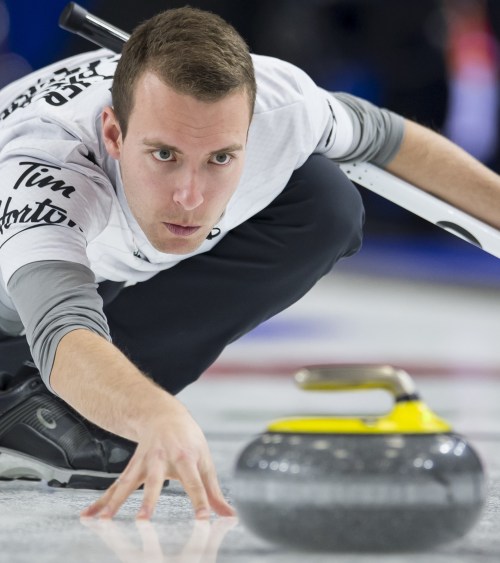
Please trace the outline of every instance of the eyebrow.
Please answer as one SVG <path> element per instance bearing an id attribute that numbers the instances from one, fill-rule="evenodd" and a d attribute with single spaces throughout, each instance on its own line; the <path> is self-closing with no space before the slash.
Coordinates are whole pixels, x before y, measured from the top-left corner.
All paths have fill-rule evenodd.
<path id="1" fill-rule="evenodd" d="M 144 139 L 143 144 L 150 147 L 157 148 L 166 149 L 175 152 L 179 154 L 183 154 L 183 151 L 176 147 L 155 139 Z M 215 154 L 233 152 L 239 151 L 243 150 L 243 146 L 238 143 L 233 144 L 210 152 L 210 154 Z"/>

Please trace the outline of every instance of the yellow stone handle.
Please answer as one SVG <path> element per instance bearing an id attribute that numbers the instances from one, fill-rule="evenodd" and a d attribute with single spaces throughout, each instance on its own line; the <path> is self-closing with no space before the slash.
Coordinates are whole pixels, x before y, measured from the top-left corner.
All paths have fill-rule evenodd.
<path id="1" fill-rule="evenodd" d="M 411 377 L 406 371 L 387 365 L 350 365 L 329 365 L 307 366 L 300 369 L 295 375 L 295 380 L 300 389 L 315 391 L 340 391 L 353 390 L 382 389 L 391 393 L 397 401 L 412 399 L 418 399 L 417 389 Z"/>
<path id="2" fill-rule="evenodd" d="M 271 422 L 268 427 L 268 432 L 307 434 L 392 434 L 396 433 L 409 434 L 441 433 L 451 431 L 450 425 L 431 411 L 419 398 L 415 384 L 407 372 L 389 365 L 368 365 L 321 365 L 304 367 L 295 374 L 295 381 L 303 390 L 322 391 L 336 391 L 378 389 L 386 390 L 393 395 L 395 403 L 390 412 L 376 416 L 348 417 L 314 416 L 285 418 Z"/>

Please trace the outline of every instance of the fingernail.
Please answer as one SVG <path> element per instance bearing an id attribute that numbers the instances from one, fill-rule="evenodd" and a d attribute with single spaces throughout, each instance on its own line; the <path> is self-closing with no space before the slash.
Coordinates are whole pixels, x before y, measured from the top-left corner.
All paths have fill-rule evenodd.
<path id="1" fill-rule="evenodd" d="M 203 508 L 201 509 L 200 509 L 196 512 L 195 517 L 198 519 L 206 519 L 210 518 L 210 511 L 207 509 Z"/>
<path id="2" fill-rule="evenodd" d="M 111 516 L 111 509 L 107 506 L 106 506 L 99 512 L 98 517 L 101 518 L 110 518 Z"/>
<path id="3" fill-rule="evenodd" d="M 149 511 L 145 508 L 141 508 L 137 515 L 137 518 L 140 519 L 148 519 L 150 518 Z"/>

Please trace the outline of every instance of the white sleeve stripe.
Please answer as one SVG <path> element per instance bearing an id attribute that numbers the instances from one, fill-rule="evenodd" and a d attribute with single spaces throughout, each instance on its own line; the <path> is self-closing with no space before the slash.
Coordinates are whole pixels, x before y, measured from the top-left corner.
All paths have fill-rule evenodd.
<path id="1" fill-rule="evenodd" d="M 331 129 L 327 132 L 326 139 L 321 141 L 320 146 L 324 148 L 324 153 L 326 157 L 333 158 L 341 157 L 347 154 L 353 142 L 354 130 L 351 118 L 342 104 L 333 96 L 325 91 L 330 111 L 332 115 L 332 121 L 333 132 Z"/>
<path id="2" fill-rule="evenodd" d="M 378 107 L 365 100 L 346 93 L 336 93 L 335 97 L 338 103 L 343 106 L 349 115 L 353 130 L 352 145 L 342 154 L 337 154 L 330 152 L 326 155 L 340 162 L 359 161 L 371 162 L 383 167 L 393 158 L 399 149 L 404 135 L 404 118 L 386 109 Z"/>

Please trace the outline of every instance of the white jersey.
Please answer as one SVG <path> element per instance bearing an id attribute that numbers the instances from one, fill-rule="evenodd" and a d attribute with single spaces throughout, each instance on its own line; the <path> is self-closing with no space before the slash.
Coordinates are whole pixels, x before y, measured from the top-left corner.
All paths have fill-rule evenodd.
<path id="1" fill-rule="evenodd" d="M 118 162 L 108 155 L 102 139 L 101 115 L 104 107 L 111 104 L 110 90 L 119 56 L 106 50 L 99 50 L 64 60 L 23 78 L 0 91 L 0 334 L 19 335 L 25 329 L 32 356 L 47 386 L 58 344 L 63 336 L 76 328 L 87 328 L 109 339 L 110 334 L 95 283 L 109 280 L 130 285 L 143 281 L 193 255 L 209 251 L 230 231 L 269 205 L 285 188 L 293 172 L 304 164 L 311 154 L 319 153 L 340 161 L 365 160 L 384 165 L 398 150 L 404 130 L 402 118 L 347 94 L 331 94 L 320 88 L 301 70 L 283 61 L 261 56 L 253 56 L 257 83 L 257 100 L 250 128 L 242 177 L 219 222 L 197 250 L 189 255 L 172 255 L 159 252 L 149 243 L 130 210 L 124 193 Z"/>
<path id="2" fill-rule="evenodd" d="M 264 208 L 284 189 L 293 171 L 301 166 L 312 153 L 323 153 L 332 158 L 341 157 L 348 151 L 353 140 L 353 123 L 345 108 L 333 95 L 318 87 L 303 71 L 284 61 L 262 56 L 253 56 L 258 87 L 255 111 L 249 133 L 244 172 L 223 216 L 208 239 L 191 255 L 172 255 L 159 252 L 150 244 L 131 213 L 124 194 L 118 163 L 107 154 L 102 140 L 101 113 L 104 107 L 111 104 L 110 86 L 119 56 L 104 49 L 67 59 L 28 76 L 0 91 L 0 271 L 5 305 L 7 283 L 14 272 L 27 263 L 48 260 L 66 260 L 87 266 L 93 271 L 98 282 L 105 280 L 122 281 L 131 284 L 142 281 L 190 256 L 210 250 L 231 230 Z"/>

